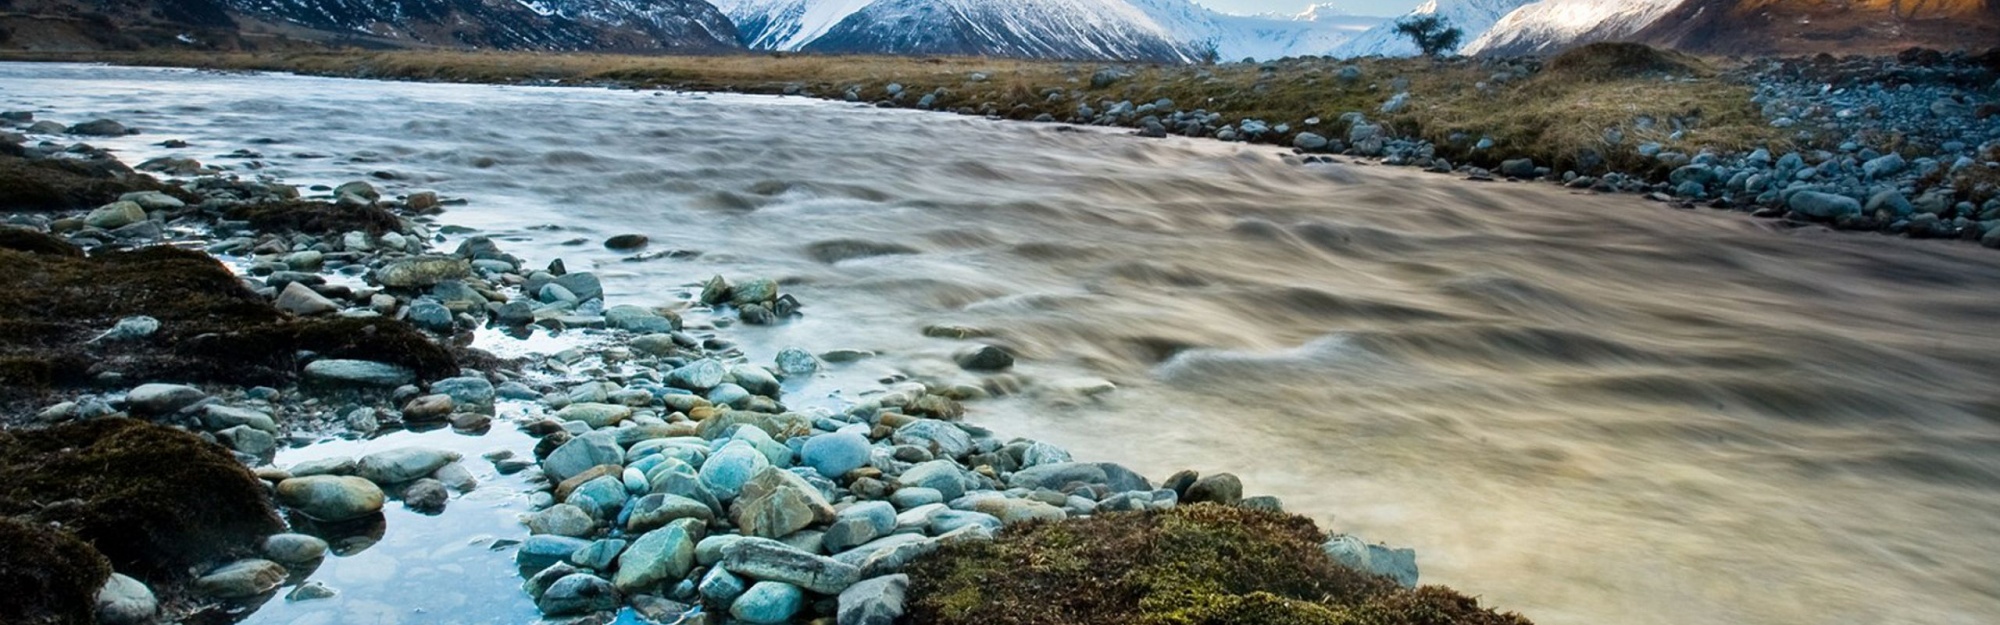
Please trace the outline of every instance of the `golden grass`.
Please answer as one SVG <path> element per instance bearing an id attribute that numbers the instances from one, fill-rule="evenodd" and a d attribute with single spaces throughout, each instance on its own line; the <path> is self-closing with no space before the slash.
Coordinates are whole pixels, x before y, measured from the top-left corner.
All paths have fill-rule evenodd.
<path id="1" fill-rule="evenodd" d="M 951 57 L 838 56 L 779 54 L 711 56 L 646 56 L 605 54 L 407 50 L 255 53 L 142 52 L 45 55 L 5 52 L 4 60 L 75 60 L 402 80 L 491 83 L 559 83 L 766 94 L 793 93 L 837 99 L 853 88 L 867 101 L 887 99 L 886 86 L 899 83 L 911 92 L 896 104 L 913 107 L 921 95 L 944 89 L 936 108 L 1026 120 L 1045 113 L 1068 122 L 1082 103 L 1098 108 L 1101 101 L 1172 99 L 1177 109 L 1219 112 L 1226 124 L 1252 118 L 1341 138 L 1346 130 L 1334 120 L 1352 110 L 1437 144 L 1439 154 L 1455 161 L 1492 165 L 1504 158 L 1528 157 L 1561 170 L 1590 160 L 1579 156 L 1594 152 L 1606 164 L 1628 170 L 1646 166 L 1633 147 L 1648 140 L 1682 152 L 1786 146 L 1783 136 L 1769 128 L 1750 101 L 1751 88 L 1728 80 L 1699 60 L 1672 53 L 1649 55 L 1626 50 L 1582 63 L 1553 59 L 1551 72 L 1517 71 L 1497 82 L 1494 75 L 1522 65 L 1469 60 L 1385 59 L 1297 59 L 1261 64 L 1235 63 L 1211 66 L 1117 65 L 1134 75 L 1106 86 L 1093 87 L 1090 76 L 1106 63 Z M 1411 106 L 1393 116 L 1378 113 L 1399 82 L 1407 82 Z M 1362 69 L 1362 79 L 1346 83 L 1337 77 L 1347 64 Z M 1474 152 L 1471 144 L 1483 135 L 1495 139 L 1496 149 Z M 1604 143 L 1608 128 L 1620 128 L 1626 139 L 1617 146 Z M 1678 140 L 1671 138 L 1675 119 L 1685 120 L 1689 130 Z M 1644 116 L 1658 121 L 1649 131 L 1635 122 Z M 1289 146 L 1289 133 L 1265 138 Z M 1325 122 L 1309 129 L 1301 123 L 1314 116 Z M 1660 76 L 1662 70 L 1687 77 L 1670 81 Z"/>

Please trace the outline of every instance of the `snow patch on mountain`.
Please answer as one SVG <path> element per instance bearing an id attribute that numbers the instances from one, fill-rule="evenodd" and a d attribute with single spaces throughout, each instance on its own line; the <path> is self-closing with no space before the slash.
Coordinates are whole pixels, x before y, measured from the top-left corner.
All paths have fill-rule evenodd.
<path id="1" fill-rule="evenodd" d="M 1121 0 L 877 0 L 855 11 L 800 48 L 807 51 L 854 53 L 984 55 L 1029 58 L 1106 59 L 1188 62 L 1196 60 L 1197 51 L 1185 42 L 1172 37 L 1142 11 Z"/>
<path id="2" fill-rule="evenodd" d="M 1434 14 L 1444 17 L 1453 26 L 1462 29 L 1466 41 L 1474 41 L 1504 16 L 1527 4 L 1531 4 L 1534 0 L 1428 0 L 1403 17 Z M 1395 20 L 1389 20 L 1369 29 L 1334 49 L 1331 55 L 1343 57 L 1378 56 L 1412 56 L 1419 53 L 1418 48 L 1406 38 L 1394 32 Z M 1622 0 L 1602 0 L 1607 3 L 1615 3 Z"/>
<path id="3" fill-rule="evenodd" d="M 1666 13 L 1683 4 L 1686 0 L 1542 0 L 1521 7 L 1501 18 L 1482 34 L 1473 39 L 1460 51 L 1467 55 L 1481 54 L 1516 55 L 1548 53 L 1578 44 L 1626 38 L 1649 26 Z"/>
<path id="4" fill-rule="evenodd" d="M 1188 42 L 1200 51 L 1213 50 L 1219 60 L 1232 61 L 1247 58 L 1263 60 L 1293 56 L 1324 55 L 1350 38 L 1380 23 L 1382 18 L 1346 15 L 1328 5 L 1315 5 L 1296 15 L 1235 15 L 1219 13 L 1185 0 L 1126 0 L 1148 16 L 1172 37 L 1179 41 Z"/>
<path id="5" fill-rule="evenodd" d="M 795 51 L 821 36 L 841 21 L 871 4 L 876 0 L 712 0 L 713 4 L 736 23 L 742 44 L 753 49 Z"/>

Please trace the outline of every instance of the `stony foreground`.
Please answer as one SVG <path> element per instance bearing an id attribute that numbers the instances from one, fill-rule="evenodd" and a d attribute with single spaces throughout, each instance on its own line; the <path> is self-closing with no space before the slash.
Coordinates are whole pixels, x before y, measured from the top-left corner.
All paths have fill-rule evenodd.
<path id="1" fill-rule="evenodd" d="M 966 405 L 1005 386 L 936 386 L 896 380 L 837 410 L 787 407 L 786 384 L 867 354 L 780 351 L 770 363 L 750 362 L 723 330 L 786 322 L 804 306 L 773 280 L 709 278 L 687 302 L 607 305 L 598 277 L 552 260 L 538 268 L 475 235 L 445 254 L 427 222 L 444 202 L 428 191 L 391 199 L 364 181 L 308 194 L 285 184 L 237 180 L 181 158 L 140 164 L 174 179 L 164 185 L 83 144 L 0 142 L 0 206 L 12 226 L 0 230 L 0 319 L 13 331 L 0 338 L 10 409 L 0 468 L 0 580 L 39 599 L 0 604 L 0 621 L 30 623 L 146 623 L 247 609 L 276 597 L 311 602 L 339 591 L 310 577 L 320 561 L 364 549 L 383 534 L 385 505 L 434 514 L 477 485 L 467 463 L 536 476 L 542 488 L 514 546 L 525 592 L 552 621 L 600 622 L 627 606 L 654 623 L 1092 622 L 1517 623 L 1447 589 L 1418 588 L 1414 553 L 1323 533 L 1269 497 L 1246 497 L 1235 475 L 1182 472 L 1158 483 L 1112 462 L 1081 462 L 1049 443 L 1005 437 L 963 421 Z M 500 449 L 477 460 L 419 446 L 273 467 L 276 450 L 329 432 L 362 437 L 398 429 L 448 427 L 472 436 L 495 426 L 521 428 L 539 439 L 530 456 Z M 455 345 L 479 329 L 581 333 L 587 345 L 533 362 L 507 362 Z M 956 363 L 973 375 L 1007 371 L 1015 358 L 1001 347 L 968 343 Z M 1115 594 L 1065 594 L 1075 575 L 1124 580 Z M 104 120 L 35 131 L 73 137 L 132 132 Z M 1044 570 L 1012 559 L 1073 548 L 1068 567 Z M 1030 600 L 1071 605 L 1077 618 L 1051 621 Z M 616 250 L 644 247 L 642 236 L 606 241 Z M 1182 580 L 1157 577 L 1169 570 L 1208 571 Z M 717 321 L 690 327 L 682 312 Z"/>

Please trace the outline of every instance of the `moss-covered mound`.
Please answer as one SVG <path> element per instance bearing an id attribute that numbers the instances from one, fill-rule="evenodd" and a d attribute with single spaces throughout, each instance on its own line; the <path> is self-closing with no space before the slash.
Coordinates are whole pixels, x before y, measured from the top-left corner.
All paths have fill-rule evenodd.
<path id="1" fill-rule="evenodd" d="M 915 562 L 911 571 L 911 622 L 950 625 L 1528 625 L 1526 618 L 1480 608 L 1475 600 L 1443 587 L 1401 588 L 1389 580 L 1338 566 L 1319 549 L 1324 537 L 1308 518 L 1276 512 L 1202 504 L 1151 513 L 1124 513 L 1008 527 L 996 541 L 953 543 Z"/>
<path id="2" fill-rule="evenodd" d="M 78 257 L 85 255 L 81 248 L 63 239 L 36 230 L 24 228 L 0 226 L 0 249 L 12 250 L 36 254 Z"/>
<path id="3" fill-rule="evenodd" d="M 115 569 L 149 581 L 170 583 L 187 578 L 189 571 L 252 549 L 261 537 L 283 529 L 263 485 L 226 450 L 187 432 L 130 419 L 114 418 L 69 423 L 44 429 L 0 432 L 0 514 L 38 523 L 53 522 L 97 548 Z"/>
<path id="4" fill-rule="evenodd" d="M 55 211 L 91 208 L 114 201 L 126 192 L 166 189 L 150 176 L 135 174 L 114 160 L 32 159 L 0 154 L 0 211 Z"/>
<path id="5" fill-rule="evenodd" d="M 399 230 L 400 222 L 394 214 L 379 206 L 342 205 L 316 201 L 292 200 L 282 202 L 242 205 L 231 209 L 229 215 L 231 219 L 245 220 L 260 231 L 297 232 L 319 235 L 338 234 L 355 231 L 363 231 L 375 236 Z"/>
<path id="6" fill-rule="evenodd" d="M 1544 68 L 1545 75 L 1565 79 L 1595 81 L 1628 80 L 1637 77 L 1668 75 L 1677 76 L 1704 76 L 1712 74 L 1698 59 L 1679 52 L 1651 47 L 1643 44 L 1624 42 L 1598 42 L 1570 49 L 1550 58 Z"/>
<path id="7" fill-rule="evenodd" d="M 164 246 L 131 251 L 104 253 L 88 257 L 0 249 L 0 377 L 1 393 L 25 394 L 52 386 L 88 384 L 99 372 L 116 371 L 131 379 L 169 379 L 181 381 L 221 381 L 242 384 L 278 384 L 292 379 L 301 368 L 300 351 L 327 357 L 382 361 L 409 367 L 428 380 L 453 375 L 458 370 L 451 354 L 403 322 L 385 319 L 292 319 L 249 290 L 221 264 L 203 253 Z M 159 331 L 144 339 L 127 341 L 91 341 L 124 317 L 146 315 L 162 322 Z"/>
<path id="8" fill-rule="evenodd" d="M 45 524 L 0 517 L 0 588 L 4 588 L 6 599 L 0 601 L 0 622 L 23 625 L 90 625 L 95 623 L 95 595 L 111 571 L 103 556 L 90 546 L 73 536 Z"/>

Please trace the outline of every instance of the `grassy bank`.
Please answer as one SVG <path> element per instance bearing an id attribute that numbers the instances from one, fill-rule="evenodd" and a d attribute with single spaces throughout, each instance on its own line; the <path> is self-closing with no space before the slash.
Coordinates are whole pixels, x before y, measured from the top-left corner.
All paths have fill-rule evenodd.
<path id="1" fill-rule="evenodd" d="M 863 101 L 915 108 L 923 95 L 942 89 L 932 108 L 1026 120 L 1045 114 L 1071 122 L 1080 106 L 1129 100 L 1136 104 L 1170 98 L 1178 109 L 1218 112 L 1225 124 L 1250 119 L 1291 126 L 1288 132 L 1268 134 L 1261 140 L 1286 146 L 1302 130 L 1337 138 L 1345 135 L 1342 113 L 1361 112 L 1404 135 L 1425 138 L 1453 161 L 1492 165 L 1504 158 L 1527 157 L 1556 168 L 1640 170 L 1652 162 L 1638 157 L 1634 146 L 1654 141 L 1675 152 L 1786 145 L 1750 102 L 1751 88 L 1725 78 L 1717 64 L 1669 53 L 1626 55 L 1589 54 L 1547 65 L 1534 60 L 1298 59 L 1257 64 L 1236 63 L 1211 66 L 1115 65 L 1130 75 L 1110 81 L 1092 79 L 1107 64 L 974 58 L 768 55 L 697 57 L 444 51 L 213 53 L 157 51 L 125 53 L 0 54 L 0 60 L 78 61 L 233 70 L 257 70 L 376 79 L 485 83 L 558 83 L 764 94 L 794 94 L 842 100 L 851 90 Z M 1402 90 L 1410 93 L 1409 106 L 1394 114 L 1381 113 L 1382 104 Z M 1606 142 L 1607 129 L 1619 129 L 1623 141 Z M 902 98 L 891 99 L 891 84 L 904 87 Z M 1482 136 L 1494 140 L 1490 148 L 1474 149 Z M 1349 65 L 1359 70 L 1359 77 L 1341 75 Z"/>

